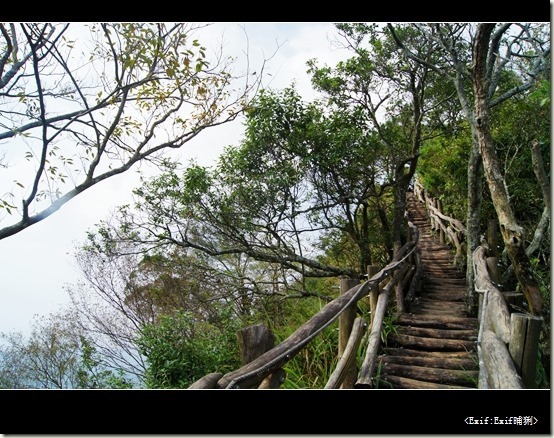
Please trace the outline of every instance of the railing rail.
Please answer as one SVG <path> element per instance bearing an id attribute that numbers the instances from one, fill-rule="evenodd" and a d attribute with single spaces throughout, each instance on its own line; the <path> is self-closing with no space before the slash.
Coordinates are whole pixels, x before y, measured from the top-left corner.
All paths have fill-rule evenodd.
<path id="1" fill-rule="evenodd" d="M 449 243 L 456 251 L 454 258 L 454 266 L 464 267 L 466 263 L 466 243 L 467 231 L 465 225 L 459 220 L 443 214 L 440 200 L 429 196 L 420 182 L 416 179 L 414 185 L 414 193 L 418 200 L 425 205 L 428 212 L 431 223 L 431 229 L 439 233 L 439 238 L 441 243 Z"/>
<path id="2" fill-rule="evenodd" d="M 223 388 L 253 388 L 278 387 L 284 378 L 282 367 L 303 349 L 320 333 L 341 315 L 353 315 L 351 321 L 345 324 L 349 332 L 341 335 L 343 344 L 338 362 L 325 387 L 330 389 L 353 385 L 345 382 L 356 366 L 357 352 L 364 337 L 367 344 L 364 359 L 353 388 L 372 388 L 384 319 L 387 312 L 390 293 L 395 288 L 396 308 L 401 310 L 413 299 L 421 277 L 421 258 L 417 248 L 419 237 L 418 229 L 409 220 L 410 239 L 396 255 L 394 260 L 363 283 L 355 285 L 327 304 L 283 342 L 260 355 L 236 370 L 226 374 L 211 373 L 192 384 L 190 389 Z M 503 293 L 491 279 L 487 262 L 487 245 L 484 241 L 473 253 L 472 261 L 475 272 L 475 291 L 482 293 L 478 317 L 480 321 L 477 345 L 480 369 L 479 388 L 524 388 L 533 386 L 538 347 L 538 335 L 543 319 L 520 313 L 512 313 Z M 439 202 L 428 197 L 422 185 L 416 180 L 413 194 L 426 206 L 433 230 L 438 232 L 442 243 L 449 243 L 456 251 L 454 263 L 458 265 L 465 263 L 465 242 L 466 230 L 462 222 L 443 214 Z M 346 310 L 353 308 L 359 300 L 370 294 L 371 310 L 371 322 Z"/>
<path id="3" fill-rule="evenodd" d="M 496 269 L 496 258 L 487 256 L 494 253 L 495 241 L 491 249 L 484 238 L 480 245 L 474 250 L 471 261 L 474 269 L 474 291 L 480 294 L 480 302 L 478 314 L 479 324 L 479 332 L 477 344 L 480 372 L 478 388 L 509 389 L 533 388 L 535 379 L 539 336 L 542 324 L 542 318 L 519 312 L 512 312 L 506 297 L 515 293 L 501 291 L 499 286 L 493 279 L 491 269 Z M 468 232 L 462 222 L 442 214 L 439 201 L 428 196 L 422 185 L 416 180 L 414 187 L 414 195 L 426 206 L 431 222 L 432 228 L 440 233 L 441 243 L 444 235 L 448 236 L 449 243 L 456 249 L 455 264 L 460 265 L 465 258 L 466 248 L 465 238 Z M 496 235 L 495 230 L 489 229 L 489 233 Z"/>
<path id="4" fill-rule="evenodd" d="M 239 388 L 257 388 L 269 376 L 278 371 L 313 340 L 320 333 L 333 322 L 346 310 L 350 308 L 376 288 L 380 289 L 379 298 L 377 302 L 378 312 L 372 316 L 370 340 L 371 344 L 369 350 L 374 351 L 376 345 L 374 332 L 380 334 L 381 324 L 376 322 L 376 316 L 381 313 L 391 288 L 399 281 L 403 281 L 403 277 L 397 274 L 399 271 L 406 274 L 409 270 L 401 269 L 406 266 L 410 257 L 416 249 L 417 240 L 410 240 L 402 247 L 394 259 L 382 269 L 365 282 L 357 285 L 327 304 L 309 320 L 301 326 L 291 335 L 278 345 L 236 370 L 224 375 L 212 373 L 193 383 L 189 388 L 194 389 Z M 352 355 L 356 354 L 357 348 L 352 347 L 361 339 L 358 327 L 349 334 L 347 346 L 352 343 L 351 348 L 346 348 L 343 355 L 339 360 L 341 367 L 348 367 L 353 361 Z M 333 380 L 330 385 L 338 388 L 342 383 L 346 374 L 343 370 L 339 370 L 336 375 L 332 376 Z M 368 321 L 360 321 L 357 325 L 363 327 L 368 327 Z M 413 236 L 417 239 L 417 232 Z"/>

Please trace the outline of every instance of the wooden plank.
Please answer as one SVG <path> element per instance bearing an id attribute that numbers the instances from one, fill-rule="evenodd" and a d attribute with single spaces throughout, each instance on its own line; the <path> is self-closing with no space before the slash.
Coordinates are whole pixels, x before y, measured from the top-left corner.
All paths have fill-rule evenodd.
<path id="1" fill-rule="evenodd" d="M 391 375 L 409 378 L 415 380 L 431 382 L 442 384 L 466 386 L 471 387 L 476 387 L 478 378 L 479 372 L 474 370 L 456 370 L 440 368 L 431 368 L 423 366 L 404 365 L 389 363 L 384 363 L 380 368 L 381 375 L 385 378 Z"/>
<path id="2" fill-rule="evenodd" d="M 457 312 L 453 310 L 434 310 L 432 311 L 434 316 L 450 316 L 463 317 L 466 315 L 466 311 L 459 311 Z M 417 305 L 412 307 L 411 311 L 412 313 L 418 315 L 428 315 L 430 311 L 428 309 L 422 308 L 418 309 Z"/>
<path id="3" fill-rule="evenodd" d="M 474 357 L 476 353 L 469 353 L 465 351 L 428 351 L 416 350 L 405 348 L 400 348 L 386 347 L 382 350 L 388 355 L 393 356 L 417 356 L 426 357 L 449 358 L 457 358 Z"/>
<path id="4" fill-rule="evenodd" d="M 400 334 L 406 334 L 414 336 L 421 336 L 430 338 L 449 339 L 460 339 L 476 341 L 478 333 L 475 329 L 457 329 L 452 330 L 421 327 L 409 327 L 401 326 L 396 330 Z"/>
<path id="5" fill-rule="evenodd" d="M 476 318 L 472 318 L 448 316 L 419 315 L 407 314 L 403 314 L 398 318 L 397 323 L 403 325 L 409 325 L 421 327 L 429 327 L 449 329 L 465 329 L 478 327 L 479 323 Z"/>
<path id="6" fill-rule="evenodd" d="M 465 386 L 441 384 L 433 382 L 421 381 L 399 376 L 387 376 L 379 379 L 378 384 L 378 388 L 408 389 L 469 389 Z"/>
<path id="7" fill-rule="evenodd" d="M 430 338 L 400 334 L 389 334 L 387 343 L 392 345 L 397 344 L 410 348 L 419 348 L 427 350 L 446 351 L 476 351 L 476 342 L 467 340 L 455 339 L 442 339 Z"/>
<path id="8" fill-rule="evenodd" d="M 455 369 L 466 370 L 478 370 L 479 367 L 477 358 L 473 358 L 468 355 L 465 357 L 447 357 L 427 356 L 429 357 L 421 356 L 401 356 L 385 355 L 380 358 L 380 363 L 391 363 L 405 365 L 411 365 L 435 368 Z"/>
<path id="9" fill-rule="evenodd" d="M 423 298 L 417 301 L 418 307 L 427 309 L 431 310 L 435 309 L 438 310 L 448 310 L 463 311 L 465 308 L 463 303 L 454 301 L 447 300 L 431 299 Z"/>

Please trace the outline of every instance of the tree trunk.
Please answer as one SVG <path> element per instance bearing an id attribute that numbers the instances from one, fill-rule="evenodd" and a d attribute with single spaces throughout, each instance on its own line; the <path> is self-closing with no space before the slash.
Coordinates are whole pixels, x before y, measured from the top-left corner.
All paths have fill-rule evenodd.
<path id="1" fill-rule="evenodd" d="M 491 33 L 495 27 L 495 23 L 484 23 L 478 25 L 473 47 L 473 70 L 472 75 L 475 100 L 475 127 L 485 175 L 489 188 L 493 204 L 499 220 L 501 233 L 504 241 L 506 250 L 511 261 L 517 278 L 527 299 L 532 314 L 542 313 L 543 299 L 540 292 L 539 286 L 524 248 L 523 228 L 518 224 L 510 204 L 506 184 L 501 172 L 500 162 L 496 153 L 490 130 L 489 119 L 489 108 L 487 66 L 487 58 Z"/>
<path id="2" fill-rule="evenodd" d="M 466 258 L 467 262 L 466 279 L 467 288 L 466 299 L 466 309 L 469 315 L 476 316 L 478 305 L 478 300 L 477 295 L 474 291 L 474 283 L 475 275 L 471 261 L 474 249 L 479 245 L 480 219 L 482 199 L 483 179 L 483 167 L 481 157 L 479 153 L 477 140 L 475 138 L 472 143 L 468 165 L 468 200 L 466 226 L 467 232 L 467 249 Z M 472 129 L 472 133 L 474 130 L 474 123 L 471 121 Z"/>

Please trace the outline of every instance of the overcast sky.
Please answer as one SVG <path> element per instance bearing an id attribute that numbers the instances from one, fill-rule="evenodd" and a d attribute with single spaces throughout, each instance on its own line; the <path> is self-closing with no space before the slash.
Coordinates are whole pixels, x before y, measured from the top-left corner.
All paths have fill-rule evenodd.
<path id="1" fill-rule="evenodd" d="M 86 231 L 90 229 L 118 206 L 131 201 L 130 191 L 138 185 L 138 173 L 132 169 L 124 174 L 109 179 L 89 189 L 69 202 L 50 217 L 13 236 L 0 240 L 0 332 L 20 331 L 28 334 L 33 315 L 47 315 L 68 303 L 68 296 L 65 287 L 78 281 L 80 277 L 73 255 L 77 246 L 84 241 Z M 272 82 L 268 84 L 270 88 L 282 89 L 294 81 L 299 92 L 308 99 L 313 98 L 306 63 L 309 59 L 316 58 L 325 64 L 333 65 L 348 54 L 343 50 L 338 50 L 330 41 L 337 37 L 332 23 L 241 23 L 227 23 L 215 23 L 210 29 L 210 35 L 199 41 L 205 45 L 217 44 L 223 39 L 225 52 L 242 57 L 248 40 L 251 66 L 277 52 L 266 66 L 266 71 L 271 73 Z M 242 134 L 242 124 L 237 122 L 232 125 L 208 129 L 178 152 L 181 162 L 185 163 L 195 158 L 199 164 L 210 165 L 226 145 L 239 145 Z"/>

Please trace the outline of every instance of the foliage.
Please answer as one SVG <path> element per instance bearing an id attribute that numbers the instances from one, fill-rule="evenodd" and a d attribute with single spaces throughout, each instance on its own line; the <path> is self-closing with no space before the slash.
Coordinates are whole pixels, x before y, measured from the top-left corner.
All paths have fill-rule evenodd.
<path id="1" fill-rule="evenodd" d="M 444 207 L 445 213 L 464 222 L 467 210 L 467 168 L 459 164 L 468 162 L 471 140 L 470 136 L 459 133 L 456 137 L 446 136 L 436 138 L 428 141 L 422 146 L 420 159 L 418 163 L 418 177 L 430 196 L 441 200 Z"/>
<path id="2" fill-rule="evenodd" d="M 338 326 L 335 322 L 321 332 L 304 348 L 283 367 L 287 374 L 286 379 L 282 386 L 283 389 L 324 388 L 337 363 L 338 341 Z M 277 344 L 289 337 L 297 328 L 308 320 L 323 307 L 326 303 L 317 298 L 304 298 L 300 299 L 290 299 L 282 304 L 283 317 L 277 320 L 272 320 L 271 328 L 275 335 Z"/>
<path id="3" fill-rule="evenodd" d="M 77 383 L 76 388 L 83 389 L 99 389 L 103 388 L 110 389 L 126 389 L 133 388 L 132 382 L 123 375 L 123 370 L 114 371 L 110 369 L 101 369 L 101 361 L 94 346 L 84 336 L 80 336 L 81 350 L 80 365 L 76 375 Z"/>
<path id="4" fill-rule="evenodd" d="M 18 332 L 0 334 L 4 344 L 0 349 L 0 388 L 70 389 L 131 388 L 133 383 L 124 375 L 123 371 L 107 367 L 98 356 L 90 341 L 81 331 L 75 320 L 75 315 L 69 311 L 54 313 L 34 320 L 32 331 L 28 337 Z"/>
<path id="5" fill-rule="evenodd" d="M 147 388 L 187 388 L 195 381 L 207 374 L 216 371 L 224 373 L 240 367 L 240 361 L 235 333 L 238 327 L 236 322 L 230 319 L 219 326 L 195 319 L 190 312 L 182 311 L 177 311 L 172 314 L 161 316 L 157 323 L 148 325 L 143 328 L 138 344 L 142 352 L 146 356 L 148 365 L 145 382 Z"/>
<path id="6" fill-rule="evenodd" d="M 172 24 L 160 23 L 11 23 L 0 25 L 0 127 L 0 151 L 3 161 L 0 168 L 3 172 L 0 202 L 0 239 L 13 235 L 52 214 L 68 201 L 99 182 L 127 171 L 139 163 L 159 163 L 164 160 L 164 152 L 181 147 L 205 129 L 234 120 L 243 110 L 252 92 L 256 91 L 259 81 L 246 75 L 243 84 L 231 74 L 232 58 L 209 52 L 196 37 L 202 26 L 185 23 Z"/>

